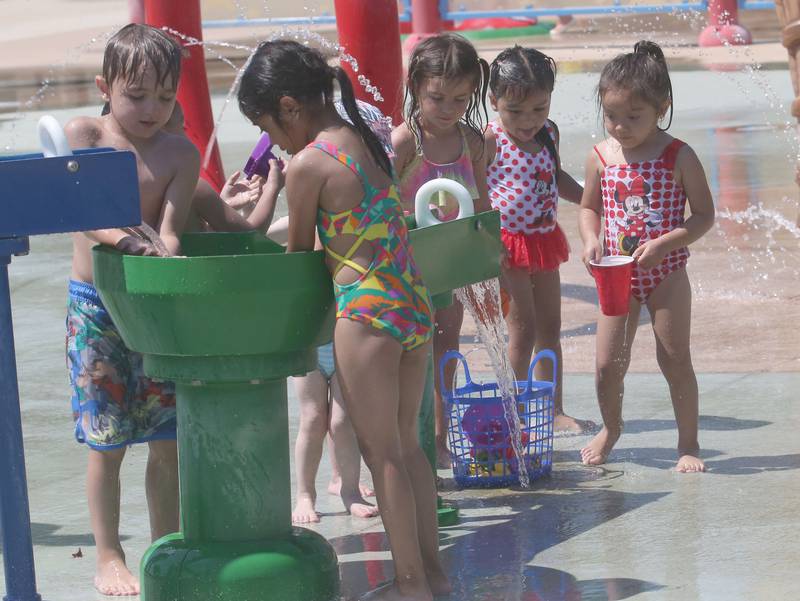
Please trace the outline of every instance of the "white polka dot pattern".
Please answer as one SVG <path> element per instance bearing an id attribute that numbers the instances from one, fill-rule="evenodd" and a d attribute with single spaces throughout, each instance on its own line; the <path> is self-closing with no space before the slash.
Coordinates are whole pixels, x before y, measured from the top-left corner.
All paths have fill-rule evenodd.
<path id="1" fill-rule="evenodd" d="M 536 154 L 527 153 L 515 145 L 507 135 L 498 122 L 493 122 L 488 125 L 495 134 L 497 151 L 494 159 L 487 169 L 487 181 L 490 200 L 494 209 L 499 210 L 501 217 L 501 227 L 511 232 L 528 234 L 537 233 L 549 233 L 555 229 L 557 218 L 558 188 L 556 178 L 556 164 L 549 150 L 545 146 Z M 546 127 L 549 134 L 555 140 L 555 132 L 548 123 Z"/>

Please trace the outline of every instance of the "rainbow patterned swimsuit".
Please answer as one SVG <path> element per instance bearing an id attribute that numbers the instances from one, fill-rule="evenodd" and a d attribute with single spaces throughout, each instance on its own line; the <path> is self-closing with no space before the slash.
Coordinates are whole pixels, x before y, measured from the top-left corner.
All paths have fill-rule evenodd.
<path id="1" fill-rule="evenodd" d="M 408 351 L 426 343 L 432 336 L 432 307 L 429 294 L 414 262 L 408 238 L 408 232 L 395 185 L 380 189 L 371 186 L 360 165 L 330 142 L 319 141 L 308 145 L 326 153 L 350 169 L 361 181 L 365 193 L 362 201 L 351 209 L 338 213 L 331 213 L 319 208 L 317 226 L 320 239 L 327 253 L 340 262 L 333 273 L 337 308 L 336 317 L 354 320 L 390 334 Z M 355 235 L 357 239 L 345 255 L 341 256 L 330 249 L 329 242 L 334 236 Z M 374 254 L 371 264 L 365 268 L 350 259 L 364 242 L 371 246 Z M 357 281 L 344 285 L 336 284 L 335 277 L 345 264 L 361 273 Z"/>

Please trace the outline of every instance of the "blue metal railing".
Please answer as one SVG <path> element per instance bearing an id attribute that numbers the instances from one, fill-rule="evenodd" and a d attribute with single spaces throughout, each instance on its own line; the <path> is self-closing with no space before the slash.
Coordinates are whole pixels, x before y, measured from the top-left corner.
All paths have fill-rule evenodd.
<path id="1" fill-rule="evenodd" d="M 496 10 L 450 10 L 450 0 L 439 0 L 440 15 L 443 20 L 453 20 L 457 21 L 476 18 L 502 18 L 517 17 L 530 18 L 544 16 L 581 15 L 590 15 L 607 14 L 611 15 L 630 14 L 642 14 L 688 12 L 703 12 L 708 10 L 708 0 L 701 0 L 693 2 L 686 0 L 679 2 L 656 4 L 621 4 L 620 0 L 614 0 L 611 5 L 599 6 L 584 6 L 553 8 L 539 8 L 529 7 L 516 9 Z M 739 0 L 739 10 L 774 9 L 774 2 L 769 0 Z"/>
<path id="2" fill-rule="evenodd" d="M 654 14 L 658 13 L 703 12 L 708 9 L 708 0 L 684 1 L 659 4 L 622 4 L 621 0 L 612 0 L 611 5 L 599 6 L 583 6 L 552 8 L 536 8 L 532 7 L 500 10 L 450 10 L 450 0 L 439 0 L 441 19 L 458 21 L 474 18 L 503 18 L 516 17 L 531 18 L 543 16 L 588 15 Z M 331 25 L 336 23 L 336 17 L 327 12 L 317 16 L 299 17 L 290 17 L 220 20 L 209 20 L 202 23 L 203 28 L 222 28 L 264 26 L 271 27 L 292 26 Z M 738 0 L 739 10 L 773 10 L 776 4 L 771 0 Z M 402 22 L 409 22 L 411 18 L 411 0 L 398 0 L 401 8 L 398 19 Z"/>
<path id="3" fill-rule="evenodd" d="M 243 18 L 228 20 L 208 20 L 202 22 L 202 28 L 227 28 L 242 27 L 265 26 L 271 27 L 290 26 L 304 26 L 334 24 L 336 23 L 336 16 L 327 13 L 323 13 L 319 16 L 297 17 L 257 18 L 253 19 Z M 402 9 L 399 15 L 399 22 L 410 22 L 411 18 L 411 0 L 400 0 L 400 4 Z"/>

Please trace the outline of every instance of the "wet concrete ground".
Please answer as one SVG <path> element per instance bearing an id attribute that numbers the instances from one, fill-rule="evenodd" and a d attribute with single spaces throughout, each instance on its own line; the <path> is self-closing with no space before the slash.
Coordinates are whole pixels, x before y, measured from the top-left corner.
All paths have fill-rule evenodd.
<path id="1" fill-rule="evenodd" d="M 440 530 L 442 556 L 455 586 L 454 601 L 561 601 L 634 599 L 668 601 L 790 600 L 800 598 L 800 584 L 795 577 L 800 554 L 800 523 L 796 501 L 800 493 L 800 398 L 800 374 L 752 374 L 702 374 L 699 379 L 701 398 L 700 437 L 709 473 L 688 475 L 674 472 L 676 434 L 665 382 L 657 375 L 634 374 L 628 377 L 625 411 L 626 430 L 606 467 L 590 468 L 580 465 L 577 451 L 589 437 L 556 438 L 553 476 L 534 483 L 530 490 L 455 491 L 448 471 L 439 471 L 445 479 L 444 498 L 460 507 L 460 524 Z M 85 454 L 68 436 L 70 424 L 59 401 L 27 400 L 24 419 L 34 541 L 40 593 L 48 601 L 85 601 L 99 597 L 92 588 L 94 549 L 83 492 Z M 343 514 L 339 500 L 323 493 L 330 471 L 325 457 L 317 480 L 323 521 L 313 528 L 330 540 L 339 557 L 344 598 L 349 600 L 393 576 L 387 544 L 379 520 L 358 520 Z M 134 447 L 124 464 L 121 535 L 133 567 L 149 544 L 142 480 L 146 452 Z M 590 375 L 570 375 L 570 403 L 576 415 L 598 419 Z"/>

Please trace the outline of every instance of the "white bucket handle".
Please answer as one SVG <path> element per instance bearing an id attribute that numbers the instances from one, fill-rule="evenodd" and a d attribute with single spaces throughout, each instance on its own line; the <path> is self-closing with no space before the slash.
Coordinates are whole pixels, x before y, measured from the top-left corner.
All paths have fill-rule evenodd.
<path id="1" fill-rule="evenodd" d="M 37 129 L 41 147 L 44 157 L 69 156 L 73 154 L 63 130 L 58 121 L 52 115 L 44 115 L 38 122 Z"/>
<path id="2" fill-rule="evenodd" d="M 460 219 L 474 215 L 474 205 L 470 193 L 463 185 L 453 180 L 445 178 L 436 178 L 425 183 L 418 190 L 415 197 L 415 215 L 417 227 L 421 228 L 442 223 L 439 219 L 434 216 L 430 208 L 430 200 L 432 196 L 440 191 L 444 191 L 455 197 L 459 205 L 459 212 L 457 218 Z"/>

